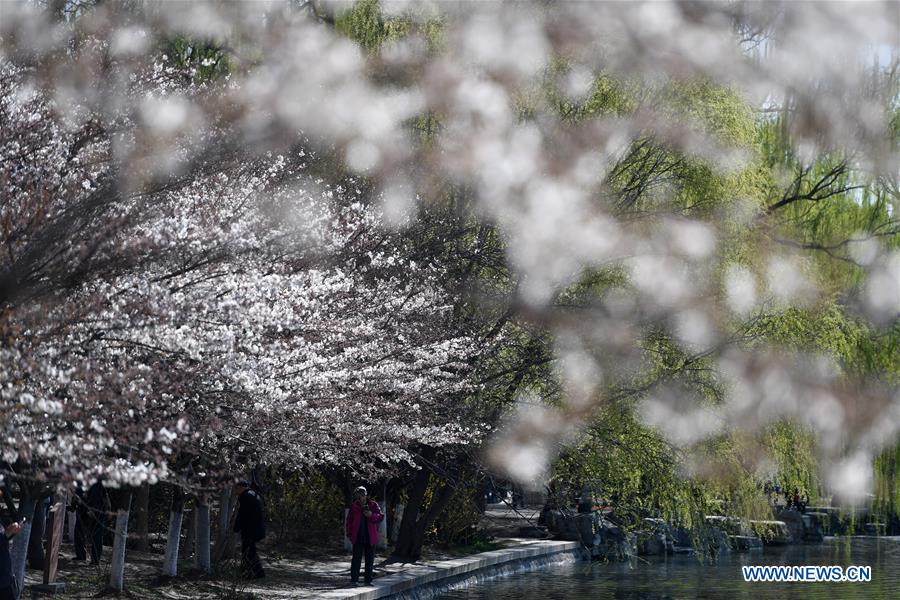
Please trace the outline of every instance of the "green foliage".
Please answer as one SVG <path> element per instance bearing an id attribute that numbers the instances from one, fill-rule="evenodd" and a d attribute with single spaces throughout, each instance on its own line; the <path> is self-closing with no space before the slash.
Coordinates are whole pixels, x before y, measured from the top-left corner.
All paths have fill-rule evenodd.
<path id="1" fill-rule="evenodd" d="M 710 497 L 697 482 L 683 476 L 679 462 L 680 453 L 664 441 L 659 434 L 641 423 L 630 408 L 624 405 L 614 405 L 602 410 L 577 445 L 565 451 L 554 467 L 554 478 L 565 487 L 577 490 L 584 483 L 588 483 L 603 500 L 613 502 L 618 517 L 634 527 L 643 516 L 658 516 L 685 527 L 699 526 L 710 502 Z"/>
<path id="2" fill-rule="evenodd" d="M 796 488 L 802 496 L 807 496 L 812 500 L 816 499 L 820 489 L 819 485 L 818 462 L 815 452 L 815 441 L 813 435 L 799 426 L 788 422 L 779 422 L 769 427 L 764 434 L 764 443 L 777 467 L 777 482 L 785 490 L 792 493 Z"/>
<path id="3" fill-rule="evenodd" d="M 615 116 L 619 116 L 631 113 L 637 107 L 636 88 L 632 85 L 604 74 L 595 76 L 584 98 L 570 98 L 560 90 L 560 84 L 570 73 L 570 66 L 564 61 L 558 61 L 546 71 L 541 85 L 542 93 L 546 101 L 565 121 L 577 123 L 590 118 Z M 528 113 L 520 110 L 520 114 Z"/>
<path id="4" fill-rule="evenodd" d="M 344 498 L 342 491 L 316 470 L 308 473 L 290 473 L 284 475 L 278 489 L 267 496 L 267 511 L 272 531 L 280 542 L 287 541 L 308 541 L 310 535 L 333 535 L 339 533 L 343 520 Z"/>
<path id="5" fill-rule="evenodd" d="M 179 36 L 169 41 L 166 45 L 164 52 L 175 65 L 189 70 L 194 81 L 198 83 L 210 82 L 227 76 L 230 68 L 228 57 L 224 50 L 216 44 Z"/>
<path id="6" fill-rule="evenodd" d="M 440 117 L 432 112 L 428 114 L 419 116 L 415 119 L 414 128 L 419 134 L 422 143 L 426 144 L 433 143 L 441 131 L 441 124 Z"/>
<path id="7" fill-rule="evenodd" d="M 720 251 L 725 265 L 738 263 L 759 273 L 773 242 L 769 232 L 748 226 L 747 209 L 765 209 L 791 194 L 816 197 L 813 202 L 791 202 L 772 216 L 777 236 L 793 240 L 794 245 L 824 246 L 841 251 L 858 242 L 849 240 L 871 236 L 887 247 L 898 247 L 900 236 L 887 234 L 898 204 L 883 187 L 843 168 L 842 157 L 823 155 L 811 166 L 800 165 L 785 138 L 787 127 L 778 119 L 755 120 L 749 106 L 732 90 L 694 81 L 672 82 L 655 91 L 628 91 L 632 98 L 652 98 L 670 110 L 673 117 L 695 123 L 724 144 L 744 149 L 751 160 L 738 171 L 723 173 L 703 160 L 682 155 L 650 139 L 638 139 L 606 180 L 619 199 L 621 209 L 639 216 L 667 209 L 701 218 L 734 209 L 735 219 L 720 219 Z M 759 519 L 770 518 L 761 488 L 764 480 L 772 476 L 784 487 L 815 499 L 822 492 L 815 439 L 811 432 L 792 422 L 778 422 L 755 436 L 730 433 L 678 452 L 637 420 L 626 402 L 603 408 L 579 442 L 558 461 L 554 472 L 558 477 L 597 482 L 607 496 L 614 493 L 623 511 L 639 515 L 657 513 L 677 523 L 700 526 L 697 515 L 720 513 Z M 811 247 L 806 258 L 824 295 L 817 304 L 764 314 L 747 323 L 734 323 L 748 344 L 829 356 L 849 381 L 878 379 L 895 385 L 900 377 L 900 325 L 878 330 L 847 308 L 845 298 L 859 290 L 865 273 L 851 261 Z M 659 382 L 676 383 L 705 402 L 716 403 L 727 392 L 715 376 L 715 358 L 689 356 L 662 326 L 644 330 L 640 345 L 644 361 L 640 370 L 628 379 L 624 387 L 635 400 Z M 559 296 L 562 305 L 590 305 L 613 288 L 628 285 L 611 270 L 589 274 Z M 592 95 L 595 105 L 578 105 L 550 96 L 562 118 L 575 122 L 593 115 L 613 115 L 630 107 L 609 91 L 622 87 L 599 85 L 605 92 Z M 891 449 L 876 461 L 877 502 L 885 513 L 897 514 L 896 458 Z M 758 474 L 754 457 L 768 456 L 775 471 Z M 816 195 L 818 182 L 835 172 L 824 194 Z M 686 471 L 687 465 L 706 465 L 701 471 Z M 615 385 L 606 392 L 616 397 Z"/>
<path id="8" fill-rule="evenodd" d="M 379 50 L 383 42 L 393 35 L 399 37 L 406 34 L 408 25 L 402 22 L 386 20 L 383 18 L 378 0 L 361 0 L 352 7 L 336 16 L 335 23 L 336 30 L 357 42 L 369 52 L 375 52 Z"/>
<path id="9" fill-rule="evenodd" d="M 672 81 L 663 90 L 661 97 L 664 104 L 673 115 L 678 115 L 696 123 L 706 132 L 720 143 L 738 147 L 748 147 L 754 140 L 756 133 L 756 125 L 750 105 L 742 98 L 737 90 L 720 86 L 706 80 Z"/>
<path id="10" fill-rule="evenodd" d="M 635 140 L 626 155 L 610 172 L 606 182 L 616 194 L 618 206 L 630 213 L 644 214 L 662 209 L 699 218 L 722 214 L 722 208 L 731 206 L 738 201 L 758 202 L 760 177 L 758 166 L 753 164 L 735 171 L 723 170 L 706 159 L 688 155 L 653 138 L 640 138 Z M 652 102 L 658 110 L 676 123 L 681 122 L 704 133 L 725 149 L 747 148 L 754 136 L 754 123 L 749 108 L 734 91 L 697 81 L 691 82 L 671 82 L 659 89 L 646 91 L 642 102 Z M 638 92 L 632 92 L 631 97 L 639 97 Z"/>
<path id="11" fill-rule="evenodd" d="M 427 45 L 430 52 L 439 52 L 444 46 L 444 28 L 439 20 L 418 19 L 414 20 L 404 17 L 385 18 L 378 0 L 360 0 L 349 9 L 337 14 L 335 20 L 335 30 L 355 41 L 371 54 L 377 53 L 385 42 L 402 39 L 414 32 L 420 35 Z"/>
<path id="12" fill-rule="evenodd" d="M 880 522 L 888 524 L 892 521 L 900 525 L 900 442 L 893 447 L 885 449 L 875 460 L 874 468 L 875 478 L 875 498 L 873 508 Z"/>
<path id="13" fill-rule="evenodd" d="M 792 307 L 780 312 L 764 315 L 755 321 L 748 332 L 754 338 L 780 347 L 829 356 L 841 367 L 846 376 L 878 378 L 895 383 L 900 381 L 900 365 L 896 359 L 900 345 L 900 323 L 886 330 L 878 330 L 849 312 L 833 299 L 808 308 Z"/>
<path id="14" fill-rule="evenodd" d="M 437 519 L 429 534 L 434 541 L 445 546 L 462 546 L 482 543 L 486 542 L 478 534 L 475 527 L 481 516 L 481 512 L 476 500 L 474 490 L 476 489 L 474 471 L 468 477 L 457 479 L 454 484 L 456 488 L 446 508 Z M 435 491 L 435 486 L 444 482 L 433 481 L 427 495 L 429 502 Z"/>
<path id="15" fill-rule="evenodd" d="M 896 217 L 900 202 L 889 178 L 881 178 L 855 164 L 853 155 L 836 151 L 822 152 L 813 159 L 797 157 L 790 144 L 790 111 L 782 111 L 758 121 L 755 147 L 762 163 L 768 170 L 771 184 L 765 188 L 767 205 L 773 212 L 772 225 L 776 228 L 779 239 L 789 240 L 794 247 L 810 250 L 809 255 L 815 262 L 819 285 L 829 291 L 842 291 L 859 286 L 865 274 L 854 259 L 854 250 L 871 241 L 887 248 L 900 248 Z M 892 145 L 896 146 L 900 139 L 897 131 L 893 129 L 888 134 Z"/>

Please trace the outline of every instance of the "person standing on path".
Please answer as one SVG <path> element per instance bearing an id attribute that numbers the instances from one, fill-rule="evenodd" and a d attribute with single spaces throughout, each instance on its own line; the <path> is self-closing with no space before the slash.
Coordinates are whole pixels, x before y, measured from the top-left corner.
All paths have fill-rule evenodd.
<path id="1" fill-rule="evenodd" d="M 85 494 L 80 482 L 77 486 L 68 509 L 72 514 L 75 519 L 75 523 L 73 543 L 75 555 L 74 561 L 84 561 L 87 557 L 85 544 L 87 539 L 90 539 L 91 529 L 90 512 L 85 503 Z"/>
<path id="2" fill-rule="evenodd" d="M 17 589 L 15 577 L 13 574 L 11 557 L 9 548 L 10 544 L 10 539 L 19 533 L 21 529 L 21 524 L 17 522 L 13 522 L 5 527 L 0 523 L 0 600 L 16 600 L 17 596 Z"/>
<path id="3" fill-rule="evenodd" d="M 104 534 L 107 528 L 107 523 L 111 508 L 111 502 L 106 489 L 101 480 L 97 480 L 89 489 L 80 506 L 81 510 L 77 514 L 77 520 L 82 521 L 84 526 L 82 530 L 83 534 L 90 543 L 90 561 L 92 565 L 98 565 L 102 556 Z M 76 555 L 78 552 L 78 547 L 76 543 Z"/>
<path id="4" fill-rule="evenodd" d="M 242 572 L 245 577 L 251 579 L 263 578 L 265 573 L 257 552 L 256 543 L 262 540 L 265 536 L 265 521 L 262 501 L 257 492 L 251 489 L 247 481 L 240 481 L 236 487 L 238 494 L 238 509 L 233 530 L 240 533 L 242 546 Z"/>
<path id="5" fill-rule="evenodd" d="M 346 534 L 352 543 L 351 580 L 352 584 L 358 584 L 361 561 L 365 555 L 365 571 L 364 578 L 366 586 L 372 584 L 375 548 L 379 540 L 378 525 L 384 518 L 379 506 L 375 501 L 369 500 L 366 488 L 361 486 L 354 491 L 355 499 L 349 510 L 346 525 Z"/>

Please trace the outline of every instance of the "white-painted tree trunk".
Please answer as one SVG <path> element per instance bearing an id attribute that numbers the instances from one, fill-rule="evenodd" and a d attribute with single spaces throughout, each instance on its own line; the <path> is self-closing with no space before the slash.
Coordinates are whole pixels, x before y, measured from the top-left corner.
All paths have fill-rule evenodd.
<path id="1" fill-rule="evenodd" d="M 345 551 L 350 552 L 352 551 L 352 544 L 350 538 L 346 534 L 347 522 L 349 513 L 349 509 L 344 509 L 344 520 L 343 531 L 344 547 Z"/>
<path id="2" fill-rule="evenodd" d="M 24 581 L 26 565 L 27 553 L 32 525 L 32 521 L 30 517 L 26 522 L 17 536 L 13 539 L 10 551 L 14 576 L 18 582 L 19 594 L 17 598 L 22 596 L 24 588 Z"/>
<path id="3" fill-rule="evenodd" d="M 391 533 L 390 537 L 391 541 L 396 541 L 398 537 L 403 514 L 405 508 L 405 504 L 399 503 L 395 505 L 392 522 Z"/>
<path id="4" fill-rule="evenodd" d="M 195 551 L 195 566 L 199 569 L 206 573 L 211 573 L 210 548 L 210 512 L 209 505 L 205 502 L 198 500 L 195 507 L 196 532 Z"/>
<path id="5" fill-rule="evenodd" d="M 220 507 L 218 519 L 218 527 L 216 545 L 216 566 L 223 559 L 230 556 L 229 547 L 231 522 L 232 504 L 232 486 L 226 486 L 223 490 L 220 499 Z"/>
<path id="6" fill-rule="evenodd" d="M 388 546 L 387 525 L 387 519 L 386 516 L 378 524 L 379 540 L 378 547 L 385 550 Z M 382 514 L 386 515 L 386 504 L 383 502 L 378 503 Z"/>
<path id="7" fill-rule="evenodd" d="M 227 486 L 220 496 L 220 508 L 218 517 L 217 546 L 223 546 L 227 535 L 230 518 L 231 498 L 232 492 Z"/>
<path id="8" fill-rule="evenodd" d="M 124 573 L 128 526 L 131 501 L 131 495 L 129 492 L 127 499 L 124 503 L 126 505 L 117 511 L 115 526 L 115 534 L 112 551 L 109 584 L 111 588 L 117 591 L 124 591 Z"/>
<path id="9" fill-rule="evenodd" d="M 174 503 L 170 513 L 165 554 L 162 573 L 166 576 L 173 577 L 177 576 L 177 565 L 179 550 L 179 546 L 183 517 L 183 505 L 180 503 Z"/>

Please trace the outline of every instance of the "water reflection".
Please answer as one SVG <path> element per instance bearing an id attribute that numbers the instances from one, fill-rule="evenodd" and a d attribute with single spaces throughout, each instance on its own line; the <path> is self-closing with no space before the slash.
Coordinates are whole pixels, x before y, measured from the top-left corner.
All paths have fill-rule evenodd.
<path id="1" fill-rule="evenodd" d="M 827 538 L 824 544 L 770 548 L 760 551 L 727 555 L 715 564 L 702 564 L 694 557 L 686 556 L 652 557 L 629 564 L 608 564 L 573 562 L 551 565 L 540 571 L 518 574 L 440 595 L 441 600 L 545 600 L 558 599 L 577 600 L 589 598 L 627 600 L 682 600 L 700 598 L 712 600 L 742 598 L 755 600 L 776 599 L 886 599 L 895 600 L 900 598 L 900 537 L 886 538 L 853 537 L 849 538 Z M 741 565 L 871 565 L 873 581 L 866 583 L 745 583 L 741 574 Z"/>

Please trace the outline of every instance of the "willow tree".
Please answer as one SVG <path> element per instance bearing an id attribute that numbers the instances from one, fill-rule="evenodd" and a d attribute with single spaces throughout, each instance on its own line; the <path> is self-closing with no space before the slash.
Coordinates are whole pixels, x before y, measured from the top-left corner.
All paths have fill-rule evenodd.
<path id="1" fill-rule="evenodd" d="M 653 45 L 655 65 L 620 54 L 628 42 L 613 34 L 609 45 L 596 43 L 596 15 L 581 15 L 590 24 L 570 46 L 540 46 L 508 62 L 485 46 L 466 45 L 497 19 L 510 34 L 495 32 L 509 43 L 541 35 L 517 19 L 525 14 L 563 28 L 565 10 L 488 11 L 468 21 L 449 11 L 440 22 L 439 58 L 473 60 L 472 79 L 458 93 L 470 102 L 464 110 L 445 99 L 428 115 L 427 144 L 451 153 L 469 151 L 470 157 L 454 155 L 448 168 L 454 179 L 471 173 L 469 195 L 497 235 L 509 268 L 497 270 L 488 260 L 478 263 L 488 289 L 507 297 L 487 303 L 508 340 L 519 341 L 497 355 L 499 369 L 485 380 L 502 384 L 481 393 L 496 402 L 491 423 L 524 393 L 519 426 L 491 454 L 513 474 L 527 479 L 556 452 L 573 421 L 588 417 L 597 405 L 609 402 L 638 414 L 684 447 L 685 463 L 725 463 L 734 477 L 714 492 L 757 505 L 752 492 L 763 478 L 775 476 L 814 495 L 820 491 L 818 459 L 834 480 L 883 443 L 874 418 L 891 402 L 883 387 L 886 353 L 864 372 L 853 370 L 862 348 L 848 328 L 870 341 L 889 332 L 897 310 L 886 298 L 893 297 L 896 230 L 885 158 L 892 155 L 892 69 L 849 69 L 839 81 L 829 61 L 798 77 L 786 60 L 806 55 L 787 34 L 796 7 L 784 6 L 770 16 L 736 4 L 727 33 L 694 28 L 687 37 L 723 43 L 721 60 L 712 65 L 686 57 L 692 69 L 665 71 L 670 59 L 686 51 L 681 45 Z M 336 16 L 337 30 L 361 42 L 373 64 L 391 74 L 390 58 L 403 53 L 407 38 L 429 38 L 432 15 L 382 14 L 371 1 Z M 872 121 L 864 125 L 847 116 L 848 104 L 820 104 L 822 86 L 841 86 L 851 79 L 861 82 L 858 100 Z M 868 397 L 872 411 L 834 422 L 826 417 L 838 405 L 845 411 L 859 393 Z M 622 9 L 603 13 L 624 29 L 640 35 L 637 13 Z M 838 368 L 816 382 L 805 373 L 817 362 L 812 353 L 837 361 Z M 766 378 L 783 382 L 739 403 L 735 392 Z M 795 317 L 839 325 L 838 334 L 827 339 L 804 327 Z M 839 429 L 861 443 L 855 448 L 831 444 Z M 593 44 L 603 47 L 602 60 L 591 64 L 582 51 Z M 870 36 L 885 34 L 886 22 L 871 14 Z M 838 10 L 815 22 L 829 29 L 843 13 Z M 820 115 L 827 110 L 841 125 L 829 128 Z M 776 461 L 778 474 L 757 472 L 771 460 Z M 839 42 L 851 52 L 864 35 Z M 723 426 L 700 418 L 708 411 L 716 412 Z M 527 409 L 536 396 L 550 411 Z M 741 74 L 724 77 L 725 63 Z M 678 23 L 677 10 L 660 23 Z M 664 74 L 645 77 L 643 66 Z M 851 265 L 860 248 L 865 261 Z M 752 98 L 763 87 L 768 97 Z M 765 58 L 751 50 L 763 46 Z"/>

